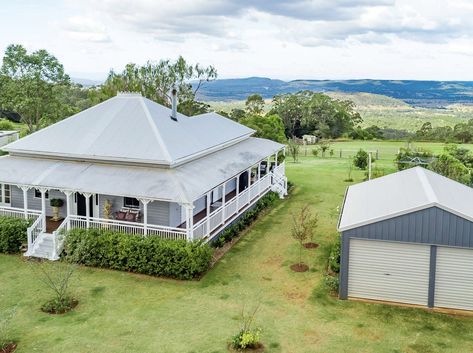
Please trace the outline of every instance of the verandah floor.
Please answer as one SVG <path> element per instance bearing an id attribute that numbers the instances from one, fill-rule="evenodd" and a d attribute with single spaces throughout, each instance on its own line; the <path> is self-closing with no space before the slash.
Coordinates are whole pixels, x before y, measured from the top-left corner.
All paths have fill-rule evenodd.
<path id="1" fill-rule="evenodd" d="M 207 217 L 207 210 L 205 207 L 203 210 L 193 216 L 193 224 L 195 224 L 200 221 L 206 217 Z M 236 198 L 236 190 L 235 190 L 225 195 L 226 202 L 231 201 L 235 196 Z M 186 228 L 186 223 L 184 222 L 177 227 L 180 228 Z M 211 208 L 210 212 L 212 212 L 217 208 L 212 207 Z M 222 198 L 216 201 L 217 202 L 222 202 Z"/>
<path id="2" fill-rule="evenodd" d="M 53 217 L 47 216 L 46 219 L 46 232 L 50 234 L 51 234 L 60 226 L 64 219 L 62 218 L 59 219 L 61 220 L 55 221 L 51 218 Z"/>

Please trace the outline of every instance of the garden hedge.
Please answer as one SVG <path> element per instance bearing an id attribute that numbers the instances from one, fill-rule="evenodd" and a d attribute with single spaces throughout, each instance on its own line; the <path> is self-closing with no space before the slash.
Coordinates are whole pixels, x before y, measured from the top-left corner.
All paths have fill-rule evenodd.
<path id="1" fill-rule="evenodd" d="M 95 229 L 72 229 L 66 236 L 66 260 L 89 266 L 100 267 L 158 276 L 162 276 L 180 279 L 191 279 L 196 277 L 208 270 L 212 258 L 213 252 L 209 245 L 198 242 L 188 242 L 184 240 L 167 240 L 154 236 L 146 237 Z"/>
<path id="2" fill-rule="evenodd" d="M 18 253 L 22 244 L 27 242 L 27 229 L 29 225 L 29 221 L 22 218 L 6 217 L 0 215 L 0 253 L 7 253 L 9 254 Z"/>

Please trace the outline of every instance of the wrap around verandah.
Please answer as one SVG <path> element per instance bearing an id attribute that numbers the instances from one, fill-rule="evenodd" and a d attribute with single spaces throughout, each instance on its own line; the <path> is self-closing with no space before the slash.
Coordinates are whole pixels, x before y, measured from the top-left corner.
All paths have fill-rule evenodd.
<path id="1" fill-rule="evenodd" d="M 91 215 L 91 204 L 90 199 L 94 197 L 95 192 L 87 192 L 71 189 L 56 189 L 38 185 L 10 183 L 21 189 L 23 194 L 23 208 L 0 206 L 0 215 L 18 217 L 23 217 L 32 221 L 32 225 L 28 229 L 28 247 L 27 256 L 45 257 L 54 260 L 58 259 L 64 245 L 64 235 L 66 231 L 77 228 L 95 228 L 144 236 L 157 236 L 172 240 L 184 239 L 189 241 L 198 240 L 208 241 L 236 219 L 253 205 L 268 192 L 272 190 L 279 193 L 282 198 L 285 194 L 287 189 L 284 162 L 278 164 L 278 153 L 284 154 L 284 147 L 274 153 L 258 161 L 246 170 L 240 171 L 220 184 L 195 197 L 191 201 L 187 201 L 184 195 L 179 200 L 164 200 L 127 194 L 116 196 L 134 197 L 139 201 L 142 208 L 142 220 L 138 222 L 132 222 L 108 218 L 95 217 Z M 149 223 L 148 218 L 148 205 L 155 201 L 176 201 L 185 211 L 185 218 L 184 222 L 176 226 Z M 65 217 L 59 222 L 52 222 L 46 213 L 47 193 L 55 190 L 65 195 Z M 29 209 L 27 194 L 32 188 L 38 191 L 41 197 L 41 210 Z M 76 193 L 82 195 L 86 199 L 85 206 L 85 215 L 79 215 L 73 211 L 73 198 Z M 196 200 L 205 199 L 205 205 L 204 209 L 195 214 L 194 209 Z M 217 190 L 219 196 L 218 200 L 212 196 Z M 235 185 L 231 191 L 227 190 L 230 184 Z M 170 171 L 161 170 L 164 174 Z M 42 246 L 37 245 L 41 242 Z"/>

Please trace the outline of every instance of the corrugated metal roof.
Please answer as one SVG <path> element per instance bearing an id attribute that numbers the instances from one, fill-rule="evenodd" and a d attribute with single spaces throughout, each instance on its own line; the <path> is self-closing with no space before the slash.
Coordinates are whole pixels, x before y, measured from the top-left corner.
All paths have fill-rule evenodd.
<path id="1" fill-rule="evenodd" d="M 117 165 L 101 163 L 65 161 L 41 158 L 32 158 L 13 156 L 6 156 L 0 157 L 0 182 L 12 184 L 70 190 L 74 191 L 96 193 L 188 203 L 197 199 L 205 193 L 284 147 L 280 144 L 269 140 L 254 138 L 250 138 L 243 141 L 175 168 L 167 168 Z"/>
<path id="2" fill-rule="evenodd" d="M 177 114 L 177 122 L 170 118 L 171 110 L 137 94 L 118 94 L 118 95 L 102 103 L 85 110 L 66 119 L 3 147 L 4 150 L 14 154 L 29 154 L 88 160 L 98 160 L 167 165 L 176 165 L 239 141 L 251 135 L 253 130 L 215 113 L 204 114 L 192 117 L 188 117 L 182 114 Z"/>
<path id="3" fill-rule="evenodd" d="M 467 186 L 421 167 L 415 167 L 362 183 L 350 186 L 347 191 L 338 227 L 339 232 L 413 212 L 419 210 L 435 206 L 467 219 L 473 221 L 473 189 Z"/>

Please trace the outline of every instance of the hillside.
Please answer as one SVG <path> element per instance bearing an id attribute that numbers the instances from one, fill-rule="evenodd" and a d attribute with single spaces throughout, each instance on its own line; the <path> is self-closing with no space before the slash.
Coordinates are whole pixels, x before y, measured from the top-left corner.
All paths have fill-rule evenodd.
<path id="1" fill-rule="evenodd" d="M 415 106 L 432 107 L 442 107 L 456 103 L 473 104 L 473 82 L 467 81 L 438 81 L 388 80 L 300 80 L 286 81 L 255 77 L 239 79 L 223 79 L 210 82 L 204 85 L 199 92 L 199 98 L 208 101 L 220 101 L 243 100 L 250 94 L 259 93 L 265 98 L 271 98 L 275 95 L 285 93 L 291 93 L 303 90 L 310 90 L 320 92 L 369 93 L 382 95 L 401 100 Z"/>
<path id="2" fill-rule="evenodd" d="M 363 93 L 328 92 L 327 94 L 334 98 L 341 99 L 348 99 L 354 101 L 356 105 L 356 109 L 361 115 L 363 119 L 362 127 L 376 125 L 382 128 L 390 128 L 414 132 L 420 128 L 422 124 L 428 121 L 434 126 L 453 126 L 457 123 L 473 118 L 473 106 L 458 103 L 446 106 L 442 108 L 430 108 L 414 106 L 407 103 L 401 100 L 377 94 Z M 234 100 L 230 101 L 207 101 L 215 111 L 225 111 L 229 112 L 233 109 L 238 108 L 244 108 L 244 100 Z M 266 99 L 266 111 L 271 110 L 271 99 Z"/>

